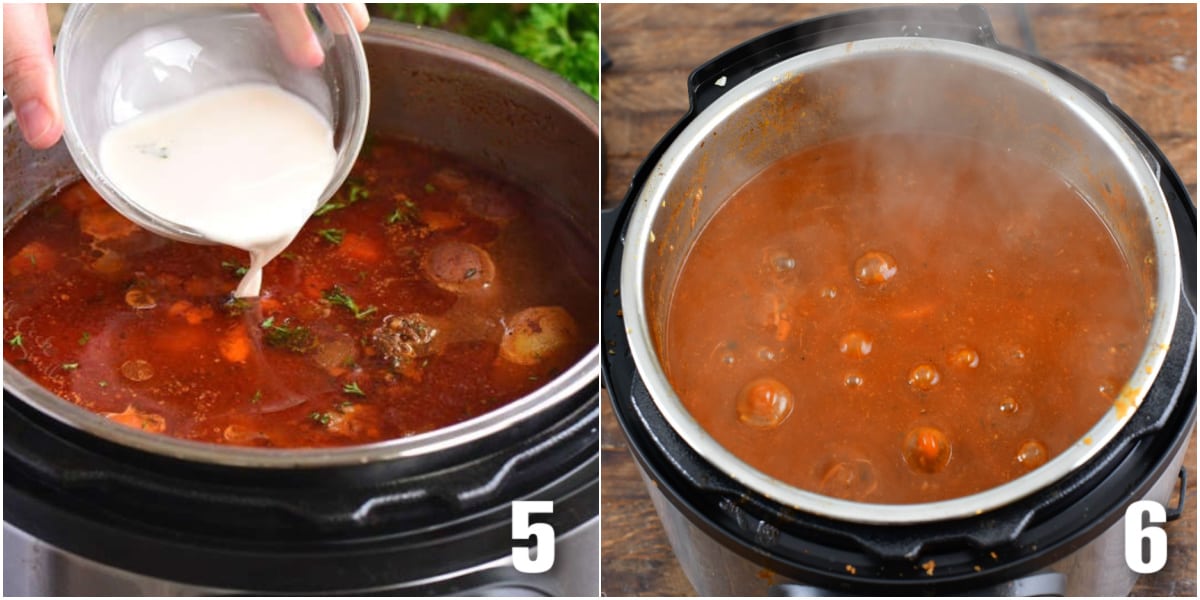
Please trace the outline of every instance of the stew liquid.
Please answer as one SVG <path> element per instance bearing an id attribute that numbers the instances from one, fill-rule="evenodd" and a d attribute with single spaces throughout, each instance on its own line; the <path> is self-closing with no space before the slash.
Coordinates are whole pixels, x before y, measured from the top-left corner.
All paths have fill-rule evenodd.
<path id="1" fill-rule="evenodd" d="M 692 415 L 716 440 L 748 464 L 788 484 L 840 498 L 877 503 L 916 503 L 968 495 L 1006 482 L 1037 468 L 1082 437 L 1114 402 L 1136 364 L 1147 337 L 1146 308 L 1114 239 L 1076 190 L 1047 170 L 1006 152 L 959 138 L 919 134 L 890 134 L 851 138 L 808 149 L 777 162 L 749 181 L 721 207 L 690 250 L 674 289 L 665 338 L 657 342 L 671 383 Z"/>
<path id="2" fill-rule="evenodd" d="M 262 297 L 234 300 L 231 293 L 247 267 L 246 253 L 230 247 L 181 244 L 148 233 L 122 218 L 81 181 L 33 208 L 5 234 L 4 327 L 6 361 L 63 398 L 128 426 L 188 439 L 230 444 L 282 447 L 328 446 L 368 443 L 441 428 L 490 411 L 540 387 L 581 357 L 596 339 L 594 256 L 579 252 L 580 232 L 548 203 L 448 155 L 413 143 L 381 140 L 363 152 L 345 187 L 313 216 L 289 248 L 265 268 Z"/>

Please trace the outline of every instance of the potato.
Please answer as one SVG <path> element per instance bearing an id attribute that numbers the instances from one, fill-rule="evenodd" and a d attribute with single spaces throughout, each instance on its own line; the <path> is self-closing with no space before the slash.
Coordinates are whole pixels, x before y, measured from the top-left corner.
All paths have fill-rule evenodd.
<path id="1" fill-rule="evenodd" d="M 538 306 L 524 309 L 505 321 L 505 332 L 500 343 L 500 356 L 506 360 L 521 365 L 536 365 L 548 359 L 559 358 L 562 353 L 573 346 L 578 336 L 578 332 L 575 322 L 566 310 L 558 306 Z"/>

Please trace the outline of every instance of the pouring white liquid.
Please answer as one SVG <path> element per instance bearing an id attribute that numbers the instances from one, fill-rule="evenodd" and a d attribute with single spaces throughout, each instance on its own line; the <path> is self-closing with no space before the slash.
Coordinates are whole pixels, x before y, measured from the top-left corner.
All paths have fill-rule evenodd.
<path id="1" fill-rule="evenodd" d="M 260 292 L 263 267 L 286 248 L 316 208 L 322 193 L 332 178 L 337 158 L 329 122 L 304 100 L 270 84 L 246 84 L 210 91 L 186 101 L 141 115 L 108 131 L 101 140 L 99 156 L 102 171 L 128 199 L 163 219 L 194 230 L 211 241 L 247 250 L 251 256 L 249 269 L 235 291 L 236 297 L 258 296 Z"/>

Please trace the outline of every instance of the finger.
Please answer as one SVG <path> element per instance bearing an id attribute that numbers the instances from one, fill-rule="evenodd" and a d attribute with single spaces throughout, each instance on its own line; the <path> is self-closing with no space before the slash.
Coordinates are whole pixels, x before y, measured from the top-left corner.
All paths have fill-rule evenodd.
<path id="1" fill-rule="evenodd" d="M 336 15 L 339 4 L 316 4 L 318 10 L 321 14 L 327 27 L 335 34 L 343 34 L 347 33 L 346 29 L 341 20 Z M 349 3 L 340 5 L 347 13 L 354 28 L 358 31 L 363 31 L 369 23 L 370 17 L 364 4 Z"/>
<path id="2" fill-rule="evenodd" d="M 270 22 L 277 35 L 280 46 L 286 56 L 292 63 L 302 67 L 313 68 L 321 65 L 324 59 L 324 53 L 312 29 L 302 4 L 253 4 L 254 9 Z"/>
<path id="3" fill-rule="evenodd" d="M 345 3 L 343 6 L 350 16 L 356 30 L 360 32 L 364 31 L 369 24 L 370 18 L 366 5 L 362 3 Z"/>
<path id="4" fill-rule="evenodd" d="M 54 145 L 61 138 L 63 123 L 56 90 L 52 48 L 45 6 L 41 4 L 15 5 L 5 4 L 3 8 L 4 26 L 3 86 L 15 109 L 18 124 L 26 141 L 34 148 L 43 149 Z"/>

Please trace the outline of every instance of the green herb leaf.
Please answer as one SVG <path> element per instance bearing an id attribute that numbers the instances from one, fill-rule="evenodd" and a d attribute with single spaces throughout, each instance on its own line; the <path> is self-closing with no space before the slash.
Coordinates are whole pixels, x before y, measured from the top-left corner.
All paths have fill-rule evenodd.
<path id="1" fill-rule="evenodd" d="M 330 200 L 317 209 L 313 214 L 313 216 L 322 216 L 328 213 L 345 207 L 346 205 L 342 203 Z"/>
<path id="2" fill-rule="evenodd" d="M 17 348 L 23 348 L 23 335 L 18 331 L 13 337 L 8 340 L 8 344 L 12 347 Z"/>
<path id="3" fill-rule="evenodd" d="M 248 267 L 241 265 L 241 264 L 229 261 L 222 261 L 221 264 L 222 268 L 229 270 L 236 276 L 244 276 L 248 271 Z"/>
<path id="4" fill-rule="evenodd" d="M 268 345 L 285 349 L 297 353 L 304 353 L 316 347 L 316 338 L 312 330 L 302 326 L 289 326 L 289 320 L 285 319 L 282 324 L 276 324 L 276 320 L 273 315 L 262 322 L 261 326 L 264 331 L 264 339 Z"/>
<path id="5" fill-rule="evenodd" d="M 350 297 L 344 293 L 340 287 L 335 285 L 332 289 L 325 291 L 324 296 L 327 301 L 334 305 L 346 307 L 354 315 L 356 319 L 362 319 L 375 312 L 378 308 L 371 306 L 365 309 L 360 309 L 357 303 Z"/>
<path id="6" fill-rule="evenodd" d="M 420 212 L 417 204 L 407 197 L 403 197 L 398 206 L 387 219 L 387 224 L 403 223 L 404 224 L 414 223 L 418 220 Z"/>
<path id="7" fill-rule="evenodd" d="M 432 183 L 426 183 L 424 186 L 424 191 L 428 194 L 436 193 L 437 189 Z"/>
<path id="8" fill-rule="evenodd" d="M 257 404 L 261 401 L 262 395 L 262 390 L 256 390 L 256 391 L 249 401 L 253 404 Z"/>
<path id="9" fill-rule="evenodd" d="M 331 228 L 329 229 L 324 229 L 317 231 L 318 235 L 333 244 L 340 244 L 343 240 L 345 231 L 342 229 Z"/>
<path id="10" fill-rule="evenodd" d="M 332 416 L 327 412 L 315 412 L 310 413 L 309 418 L 315 422 L 325 426 L 328 426 L 332 420 Z"/>
<path id="11" fill-rule="evenodd" d="M 354 402 L 349 400 L 343 401 L 335 405 L 338 411 L 344 413 L 348 409 L 354 406 Z"/>
<path id="12" fill-rule="evenodd" d="M 351 184 L 348 197 L 348 203 L 353 204 L 362 199 L 367 199 L 370 195 L 369 190 L 362 186 L 357 184 Z"/>
<path id="13" fill-rule="evenodd" d="M 78 344 L 81 346 L 85 345 L 91 338 L 90 334 L 88 332 L 84 332 L 78 340 Z"/>
<path id="14" fill-rule="evenodd" d="M 353 382 L 343 386 L 343 391 L 348 394 L 356 395 L 365 397 L 367 395 L 362 391 L 357 382 Z"/>

